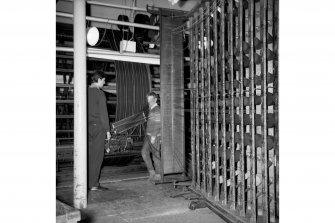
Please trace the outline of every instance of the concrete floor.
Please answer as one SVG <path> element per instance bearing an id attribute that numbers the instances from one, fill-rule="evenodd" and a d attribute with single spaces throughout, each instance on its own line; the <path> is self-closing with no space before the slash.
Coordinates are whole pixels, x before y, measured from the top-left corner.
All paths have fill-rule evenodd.
<path id="1" fill-rule="evenodd" d="M 137 163 L 130 165 L 121 167 L 113 166 L 104 166 L 102 170 L 100 183 L 110 190 L 101 192 L 96 191 L 88 193 L 88 207 L 81 210 L 82 222 L 89 223 L 123 223 L 127 222 L 138 223 L 159 223 L 201 223 L 217 223 L 226 222 L 207 208 L 192 210 L 188 208 L 190 201 L 184 198 L 190 196 L 195 196 L 192 194 L 188 194 L 184 197 L 179 196 L 174 198 L 170 197 L 182 192 L 183 188 L 181 187 L 174 188 L 172 183 L 154 185 L 149 182 L 147 178 L 147 172 L 143 163 Z M 56 193 L 57 199 L 73 207 L 73 189 L 72 185 L 73 179 L 73 175 L 72 168 L 62 168 L 56 173 L 57 181 L 57 188 Z"/>

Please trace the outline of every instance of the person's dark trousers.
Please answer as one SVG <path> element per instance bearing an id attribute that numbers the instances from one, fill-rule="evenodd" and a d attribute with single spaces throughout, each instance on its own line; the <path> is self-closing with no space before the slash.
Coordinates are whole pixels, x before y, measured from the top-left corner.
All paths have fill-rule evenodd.
<path id="1" fill-rule="evenodd" d="M 105 141 L 106 135 L 106 131 L 100 125 L 91 123 L 87 125 L 89 125 L 88 132 L 88 140 L 89 144 L 88 149 L 88 186 L 89 190 L 90 188 L 99 186 L 99 180 L 102 162 L 103 162 L 104 152 Z"/>
<path id="2" fill-rule="evenodd" d="M 159 151 L 152 148 L 152 145 L 150 142 L 149 139 L 150 141 L 149 137 L 145 137 L 141 151 L 142 157 L 147 167 L 148 171 L 153 170 L 158 174 L 160 174 L 160 156 Z M 152 159 L 150 155 L 150 154 L 152 154 Z"/>

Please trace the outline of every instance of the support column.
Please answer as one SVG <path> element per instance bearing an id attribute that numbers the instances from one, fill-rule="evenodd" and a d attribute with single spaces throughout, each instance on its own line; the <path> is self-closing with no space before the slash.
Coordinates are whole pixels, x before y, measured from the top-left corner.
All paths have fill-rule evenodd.
<path id="1" fill-rule="evenodd" d="M 74 207 L 78 209 L 87 208 L 87 103 L 86 95 L 87 91 L 86 76 L 86 5 L 86 1 L 82 0 L 74 0 L 74 15 L 73 19 L 74 27 L 74 188 Z"/>

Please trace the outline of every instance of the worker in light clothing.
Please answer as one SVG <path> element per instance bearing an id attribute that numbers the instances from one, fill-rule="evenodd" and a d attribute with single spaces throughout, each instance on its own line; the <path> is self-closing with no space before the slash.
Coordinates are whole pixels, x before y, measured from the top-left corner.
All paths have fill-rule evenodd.
<path id="1" fill-rule="evenodd" d="M 110 129 L 109 120 L 107 109 L 106 98 L 104 92 L 101 90 L 105 83 L 105 77 L 103 71 L 95 71 L 91 78 L 91 84 L 88 89 L 88 187 L 90 191 L 101 191 L 108 190 L 108 188 L 102 187 L 99 182 L 100 173 L 104 155 L 105 143 L 105 139 L 109 140 L 111 137 Z"/>
<path id="2" fill-rule="evenodd" d="M 149 113 L 147 119 L 147 125 L 145 135 L 145 137 L 142 148 L 141 153 L 146 165 L 149 172 L 149 180 L 153 181 L 157 181 L 161 180 L 160 163 L 160 147 L 161 125 L 160 108 L 157 103 L 158 96 L 155 92 L 151 92 L 147 94 L 147 100 L 149 107 Z M 152 155 L 152 159 L 151 156 L 149 156 Z"/>

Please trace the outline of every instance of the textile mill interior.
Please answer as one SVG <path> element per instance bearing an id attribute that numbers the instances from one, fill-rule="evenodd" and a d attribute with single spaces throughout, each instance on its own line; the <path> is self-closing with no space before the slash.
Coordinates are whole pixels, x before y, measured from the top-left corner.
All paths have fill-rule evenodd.
<path id="1" fill-rule="evenodd" d="M 279 1 L 270 0 L 160 1 L 99 1 L 61 0 L 56 3 L 56 178 L 57 222 L 204 222 L 199 216 L 205 216 L 213 222 L 279 222 L 279 171 L 278 84 Z M 159 133 L 149 132 L 154 121 L 159 125 Z M 139 201 L 143 194 L 149 199 L 147 203 Z M 130 199 L 139 206 L 129 209 Z M 166 205 L 170 202 L 175 204 L 162 209 L 154 208 Z M 96 141 L 101 131 L 105 140 Z M 91 96 L 96 89 L 103 96 Z M 107 130 L 96 130 L 107 123 Z M 171 216 L 179 216 L 178 220 L 171 221 Z M 106 109 L 108 119 L 102 119 Z M 166 213 L 169 208 L 173 208 L 170 215 Z M 133 198 L 128 197 L 134 192 Z"/>
<path id="2" fill-rule="evenodd" d="M 330 1 L 224 0 L 84 0 L 28 1 L 3 1 L 0 11 L 1 42 L 0 59 L 2 70 L 0 130 L 2 134 L 0 142 L 1 153 L 0 160 L 1 222 L 19 222 L 154 223 L 283 222 L 333 222 L 335 176 L 334 171 L 334 99 L 333 38 L 335 34 L 333 6 Z"/>

